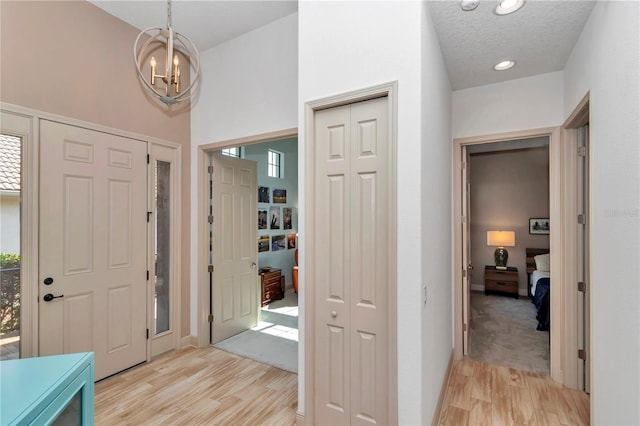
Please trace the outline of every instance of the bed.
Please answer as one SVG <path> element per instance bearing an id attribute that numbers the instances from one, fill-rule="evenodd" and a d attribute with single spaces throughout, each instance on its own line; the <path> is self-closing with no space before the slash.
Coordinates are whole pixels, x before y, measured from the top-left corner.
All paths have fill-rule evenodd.
<path id="1" fill-rule="evenodd" d="M 529 282 L 528 285 L 528 292 L 536 308 L 537 330 L 548 331 L 550 323 L 550 292 L 549 249 L 530 248 L 526 248 L 527 273 Z"/>

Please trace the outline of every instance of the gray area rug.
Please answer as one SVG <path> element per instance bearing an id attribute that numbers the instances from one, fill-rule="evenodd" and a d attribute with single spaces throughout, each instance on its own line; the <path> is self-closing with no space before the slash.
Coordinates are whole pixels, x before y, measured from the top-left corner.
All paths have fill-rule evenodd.
<path id="1" fill-rule="evenodd" d="M 538 374 L 549 375 L 549 332 L 536 330 L 537 323 L 535 307 L 528 298 L 515 299 L 510 297 L 495 295 L 486 296 L 482 293 L 471 292 L 470 344 L 468 357 L 489 363 L 533 372 Z"/>
<path id="2" fill-rule="evenodd" d="M 285 292 L 285 299 L 273 302 L 266 307 L 261 309 L 261 320 L 258 326 L 217 343 L 214 347 L 294 373 L 298 373 L 298 302 L 296 294 L 292 290 Z"/>

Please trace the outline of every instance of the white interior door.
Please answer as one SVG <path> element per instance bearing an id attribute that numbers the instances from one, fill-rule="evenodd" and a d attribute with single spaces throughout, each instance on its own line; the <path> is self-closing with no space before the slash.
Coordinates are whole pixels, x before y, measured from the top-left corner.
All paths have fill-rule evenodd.
<path id="1" fill-rule="evenodd" d="M 212 330 L 212 344 L 216 343 L 257 325 L 258 307 L 260 303 L 257 276 L 257 162 L 226 156 L 213 155 L 212 209 L 213 231 L 212 257 L 213 261 L 212 300 L 213 313 Z"/>
<path id="2" fill-rule="evenodd" d="M 53 122 L 41 121 L 40 186 L 39 346 L 40 356 L 88 351 L 95 351 L 95 379 L 98 380 L 146 360 L 146 249 L 147 145 L 143 142 Z"/>
<path id="3" fill-rule="evenodd" d="M 463 315 L 463 356 L 469 355 L 470 335 L 470 285 L 472 266 L 471 262 L 470 249 L 471 245 L 470 240 L 470 182 L 469 178 L 470 172 L 470 160 L 466 145 L 462 147 L 462 169 L 461 171 L 462 177 L 461 181 L 463 186 L 462 191 L 462 230 L 463 265 L 462 280 L 463 307 L 462 311 Z"/>
<path id="4" fill-rule="evenodd" d="M 394 261 L 395 254 L 387 252 L 390 240 L 387 211 L 390 191 L 388 184 L 390 145 L 388 136 L 387 97 L 315 112 L 315 230 L 315 275 L 312 289 L 315 293 L 314 343 L 315 359 L 315 424 L 388 424 L 388 362 L 387 351 L 389 339 L 387 328 L 388 315 L 387 296 L 389 263 Z"/>

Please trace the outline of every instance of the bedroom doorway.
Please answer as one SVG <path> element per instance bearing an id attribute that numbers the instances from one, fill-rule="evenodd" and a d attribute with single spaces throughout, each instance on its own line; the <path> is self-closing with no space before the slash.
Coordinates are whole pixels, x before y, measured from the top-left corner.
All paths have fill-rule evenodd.
<path id="1" fill-rule="evenodd" d="M 545 136 L 466 146 L 462 149 L 467 152 L 466 171 L 468 179 L 464 201 L 468 200 L 464 234 L 468 234 L 466 249 L 469 253 L 469 262 L 474 268 L 467 268 L 470 292 L 468 299 L 463 296 L 463 306 L 467 307 L 465 318 L 468 323 L 465 355 L 476 360 L 549 376 L 549 309 L 548 286 L 538 286 L 539 298 L 547 303 L 532 304 L 536 281 L 531 282 L 527 259 L 533 250 L 536 254 L 549 253 L 549 230 L 544 224 L 549 223 L 549 138 Z M 495 255 L 504 251 L 507 255 L 505 265 L 496 265 L 499 260 Z M 542 273 L 549 277 L 549 268 L 541 265 Z M 510 241 L 492 241 L 505 235 Z M 533 222 L 535 229 L 530 229 L 531 218 L 538 218 Z M 497 249 L 496 244 L 504 244 L 506 248 Z"/>
<path id="2" fill-rule="evenodd" d="M 547 138 L 549 142 L 549 211 L 547 219 L 549 223 L 560 223 L 561 213 L 560 207 L 561 201 L 558 189 L 560 185 L 560 128 L 546 128 L 528 131 L 522 131 L 474 137 L 454 139 L 454 147 L 453 166 L 456 171 L 453 176 L 454 184 L 454 223 L 458 224 L 454 229 L 454 299 L 454 356 L 456 360 L 463 357 L 464 345 L 463 341 L 465 309 L 470 310 L 471 305 L 464 306 L 464 275 L 468 266 L 463 264 L 463 245 L 464 237 L 466 217 L 463 213 L 463 201 L 466 196 L 466 185 L 462 184 L 463 150 L 480 150 L 474 146 L 485 145 L 498 149 L 507 142 L 517 140 L 530 140 L 536 138 Z M 557 382 L 563 382 L 563 372 L 561 368 L 561 362 L 563 339 L 561 326 L 564 322 L 562 318 L 560 288 L 550 288 L 550 301 L 549 374 Z M 489 260 L 485 259 L 478 265 L 474 264 L 475 275 L 483 277 L 479 282 L 484 283 L 484 269 L 492 264 L 493 258 L 492 254 L 494 249 L 486 245 L 486 231 L 499 231 L 502 224 L 498 222 L 487 224 L 497 229 L 485 229 L 483 238 L 476 236 L 477 243 L 484 246 L 484 251 L 489 250 Z M 562 266 L 559 260 L 561 238 L 559 232 L 549 232 L 549 245 L 551 264 L 558 265 L 551 274 L 555 275 L 562 273 Z M 525 252 L 524 250 L 517 265 L 510 265 L 517 260 L 510 258 L 508 266 L 518 267 L 518 297 L 527 296 L 527 285 Z M 524 222 L 516 224 L 528 235 L 529 229 L 529 216 Z M 516 238 L 515 245 L 524 248 L 530 247 L 525 241 L 522 247 Z M 472 205 L 470 214 L 474 214 Z M 470 286 L 471 291 L 475 288 Z"/>

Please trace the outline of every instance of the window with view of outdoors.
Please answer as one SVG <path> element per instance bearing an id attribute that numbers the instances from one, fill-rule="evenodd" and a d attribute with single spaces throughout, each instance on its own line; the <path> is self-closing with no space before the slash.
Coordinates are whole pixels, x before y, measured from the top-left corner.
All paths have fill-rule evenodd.
<path id="1" fill-rule="evenodd" d="M 240 158 L 243 158 L 242 147 L 231 147 L 233 148 L 229 148 L 221 150 L 221 153 L 224 155 Z"/>
<path id="2" fill-rule="evenodd" d="M 20 231 L 21 227 L 20 218 L 21 160 L 21 138 L 2 134 L 0 138 L 0 227 L 2 231 L 0 235 L 0 333 L 0 360 L 19 359 L 20 327 L 20 281 L 21 277 L 20 248 Z"/>
<path id="3" fill-rule="evenodd" d="M 283 178 L 282 167 L 282 160 L 283 154 L 277 151 L 269 149 L 268 154 L 268 177 Z"/>

